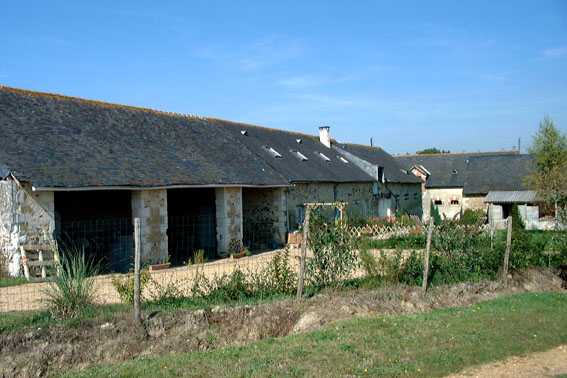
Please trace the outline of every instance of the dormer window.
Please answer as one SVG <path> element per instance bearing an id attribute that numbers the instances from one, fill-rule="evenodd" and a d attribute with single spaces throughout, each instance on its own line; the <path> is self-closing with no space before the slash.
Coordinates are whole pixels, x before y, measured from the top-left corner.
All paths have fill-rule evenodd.
<path id="1" fill-rule="evenodd" d="M 331 161 L 329 160 L 331 159 L 327 157 L 327 156 L 320 152 L 316 152 L 321 158 L 327 162 Z"/>
<path id="2" fill-rule="evenodd" d="M 276 151 L 276 150 L 269 146 L 265 146 L 266 149 L 276 158 L 282 158 L 282 155 Z"/>
<path id="3" fill-rule="evenodd" d="M 240 132 L 243 136 L 247 136 L 248 134 L 249 133 L 245 130 L 241 130 Z"/>
<path id="4" fill-rule="evenodd" d="M 300 152 L 296 150 L 291 150 L 292 154 L 293 153 L 299 158 L 303 161 L 308 161 L 308 158 Z"/>
<path id="5" fill-rule="evenodd" d="M 299 145 L 300 144 L 302 143 L 302 139 L 296 139 L 296 141 Z"/>
<path id="6" fill-rule="evenodd" d="M 341 156 L 339 158 L 343 163 L 348 164 L 349 162 L 348 160 Z"/>

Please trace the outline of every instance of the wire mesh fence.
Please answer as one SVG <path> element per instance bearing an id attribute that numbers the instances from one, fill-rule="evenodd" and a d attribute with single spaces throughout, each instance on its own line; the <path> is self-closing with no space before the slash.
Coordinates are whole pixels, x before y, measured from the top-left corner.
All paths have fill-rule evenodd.
<path id="1" fill-rule="evenodd" d="M 131 267 L 133 263 L 133 251 L 134 247 L 133 230 L 134 232 L 132 218 L 109 218 L 105 219 L 90 219 L 66 221 L 60 221 L 56 230 L 56 239 L 59 246 L 67 250 L 78 252 L 82 252 L 100 266 L 103 272 L 127 272 Z"/>

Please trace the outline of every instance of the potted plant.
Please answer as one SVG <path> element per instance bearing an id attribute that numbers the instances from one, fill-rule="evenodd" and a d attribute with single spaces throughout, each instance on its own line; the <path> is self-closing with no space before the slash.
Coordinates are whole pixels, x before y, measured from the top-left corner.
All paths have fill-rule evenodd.
<path id="1" fill-rule="evenodd" d="M 241 247 L 234 245 L 232 245 L 229 252 L 231 260 L 232 259 L 236 259 L 251 255 L 251 253 L 246 245 Z"/>
<path id="2" fill-rule="evenodd" d="M 150 264 L 149 267 L 149 272 L 154 271 L 167 269 L 170 267 L 171 263 L 169 260 L 169 255 L 166 257 L 161 259 L 155 264 Z"/>

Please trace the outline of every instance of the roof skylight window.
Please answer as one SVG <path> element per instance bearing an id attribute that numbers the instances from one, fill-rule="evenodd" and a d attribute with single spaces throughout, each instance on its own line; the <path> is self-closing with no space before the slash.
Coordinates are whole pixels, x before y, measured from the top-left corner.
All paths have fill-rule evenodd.
<path id="1" fill-rule="evenodd" d="M 317 153 L 321 158 L 327 162 L 331 161 L 329 160 L 331 159 L 327 157 L 327 156 L 320 152 L 317 152 Z"/>
<path id="2" fill-rule="evenodd" d="M 282 155 L 276 151 L 276 150 L 269 146 L 265 146 L 266 149 L 276 158 L 282 158 Z"/>
<path id="3" fill-rule="evenodd" d="M 303 161 L 308 161 L 308 159 L 305 155 L 300 152 L 296 150 L 291 150 L 292 154 L 293 153 L 299 158 Z"/>
<path id="4" fill-rule="evenodd" d="M 341 156 L 339 158 L 343 163 L 348 164 L 349 162 L 348 160 Z"/>

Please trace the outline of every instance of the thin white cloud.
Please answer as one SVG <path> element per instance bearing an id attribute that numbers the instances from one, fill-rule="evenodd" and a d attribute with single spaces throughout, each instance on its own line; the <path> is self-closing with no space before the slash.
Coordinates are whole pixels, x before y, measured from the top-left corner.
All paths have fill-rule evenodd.
<path id="1" fill-rule="evenodd" d="M 324 85 L 356 81 L 361 80 L 365 80 L 384 73 L 392 71 L 393 68 L 386 66 L 374 66 L 362 71 L 346 75 L 332 77 L 332 75 L 323 76 L 301 75 L 280 78 L 275 82 L 279 85 L 289 89 L 300 89 L 316 87 Z"/>
<path id="2" fill-rule="evenodd" d="M 212 60 L 220 64 L 235 66 L 244 71 L 250 71 L 259 69 L 284 63 L 288 61 L 300 58 L 305 50 L 305 45 L 302 41 L 289 38 L 285 36 L 272 35 L 235 47 L 219 46 L 197 47 L 192 50 L 192 55 L 198 57 Z"/>
<path id="3" fill-rule="evenodd" d="M 542 60 L 543 59 L 553 59 L 558 58 L 566 54 L 567 54 L 567 47 L 562 46 L 564 47 L 559 47 L 551 48 L 543 50 L 540 52 Z"/>

